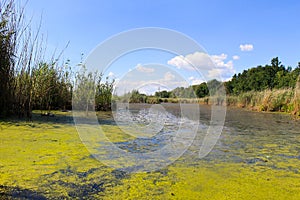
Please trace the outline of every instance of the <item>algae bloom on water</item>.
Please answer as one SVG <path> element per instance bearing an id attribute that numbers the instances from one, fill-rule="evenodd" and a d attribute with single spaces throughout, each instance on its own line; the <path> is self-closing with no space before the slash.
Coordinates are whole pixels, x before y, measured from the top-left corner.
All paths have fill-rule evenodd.
<path id="1" fill-rule="evenodd" d="M 221 137 L 214 148 L 206 157 L 199 159 L 198 155 L 199 147 L 199 141 L 203 140 L 201 133 L 206 130 L 209 119 L 209 108 L 201 107 L 199 134 L 195 137 L 195 141 L 182 156 L 171 164 L 156 171 L 131 173 L 118 169 L 110 167 L 95 159 L 82 143 L 74 125 L 70 113 L 55 113 L 55 117 L 46 119 L 34 116 L 33 124 L 21 121 L 13 122 L 4 121 L 0 122 L 1 149 L 0 178 L 0 193 L 1 199 L 140 199 L 279 199 L 300 199 L 300 178 L 299 135 L 300 125 L 298 121 L 293 121 L 286 115 L 247 112 L 236 109 L 229 109 Z M 149 151 L 159 147 L 150 145 L 144 140 L 140 142 L 133 137 L 126 135 L 114 122 L 112 116 L 106 113 L 99 113 L 99 121 L 103 122 L 102 127 L 110 140 L 121 148 L 131 151 Z M 167 139 L 162 135 L 158 135 L 152 140 L 163 145 L 159 140 Z M 97 144 L 97 138 L 93 138 Z M 133 146 L 135 140 L 137 146 Z"/>

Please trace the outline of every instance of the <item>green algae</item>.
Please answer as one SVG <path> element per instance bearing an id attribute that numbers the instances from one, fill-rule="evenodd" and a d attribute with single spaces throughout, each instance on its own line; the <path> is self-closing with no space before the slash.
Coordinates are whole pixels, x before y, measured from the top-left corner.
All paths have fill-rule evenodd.
<path id="1" fill-rule="evenodd" d="M 299 181 L 300 175 L 290 172 L 273 170 L 265 167 L 256 167 L 255 170 L 242 164 L 227 164 L 209 165 L 204 163 L 197 166 L 189 167 L 182 164 L 175 164 L 169 167 L 167 175 L 163 175 L 159 172 L 147 173 L 141 173 L 132 175 L 130 179 L 123 180 L 121 184 L 114 187 L 112 191 L 106 190 L 107 195 L 105 199 L 149 199 L 150 196 L 153 199 L 300 199 L 299 187 L 300 185 Z"/>
<path id="2" fill-rule="evenodd" d="M 0 196 L 6 198 L 17 198 L 82 199 L 227 199 L 300 199 L 300 181 L 299 135 L 286 136 L 265 134 L 253 135 L 251 131 L 247 132 L 247 130 L 256 128 L 243 129 L 243 134 L 234 134 L 234 131 L 225 129 L 224 136 L 211 154 L 206 158 L 199 160 L 193 152 L 198 148 L 192 146 L 188 152 L 182 157 L 166 168 L 153 172 L 134 173 L 130 174 L 117 169 L 113 169 L 96 160 L 86 148 L 81 141 L 74 125 L 67 120 L 63 124 L 52 119 L 43 119 L 40 121 L 32 122 L 0 122 L 1 147 L 0 152 L 1 157 L 0 168 Z M 110 141 L 115 143 L 127 141 L 134 138 L 123 133 L 118 126 L 107 123 L 102 127 Z M 89 139 L 95 144 L 101 145 L 98 137 Z M 56 115 L 66 115 L 57 111 Z"/>

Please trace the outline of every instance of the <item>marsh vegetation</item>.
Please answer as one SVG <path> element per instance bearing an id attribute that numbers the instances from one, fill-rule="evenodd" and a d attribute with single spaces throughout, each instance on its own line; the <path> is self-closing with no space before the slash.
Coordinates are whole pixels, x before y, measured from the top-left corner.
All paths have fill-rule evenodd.
<path id="1" fill-rule="evenodd" d="M 176 88 L 171 91 L 157 91 L 154 95 L 148 96 L 136 90 L 127 93 L 122 96 L 112 96 L 114 80 L 106 77 L 101 72 L 89 73 L 82 62 L 77 65 L 77 70 L 67 61 L 60 59 L 63 52 L 45 60 L 45 48 L 43 36 L 40 32 L 40 27 L 32 30 L 30 21 L 26 20 L 24 8 L 16 6 L 14 0 L 5 0 L 0 2 L 0 139 L 1 143 L 0 154 L 0 199 L 177 199 L 300 199 L 300 164 L 299 149 L 300 137 L 299 133 L 300 127 L 299 121 L 291 120 L 290 115 L 252 112 L 229 107 L 222 134 L 213 150 L 204 158 L 200 159 L 198 152 L 211 121 L 211 102 L 248 108 L 260 111 L 277 111 L 290 113 L 298 117 L 300 113 L 300 64 L 293 69 L 281 64 L 278 58 L 272 59 L 270 65 L 258 66 L 233 76 L 230 81 L 223 83 L 217 80 L 213 80 L 186 88 Z M 130 173 L 122 168 L 113 168 L 94 158 L 96 154 L 106 154 L 98 150 L 105 147 L 99 137 L 88 138 L 95 147 L 94 152 L 85 147 L 75 127 L 72 106 L 72 99 L 80 104 L 84 119 L 92 116 L 97 111 L 97 119 L 110 141 L 124 151 L 140 154 L 153 151 L 163 147 L 174 138 L 178 127 L 193 127 L 196 123 L 198 129 L 192 145 L 185 151 L 183 155 L 166 167 L 151 172 Z M 162 128 L 153 136 L 145 139 L 132 136 L 124 132 L 116 122 L 112 110 L 115 101 L 129 103 L 125 110 L 134 116 L 134 122 L 145 128 L 153 121 L 162 124 Z M 192 113 L 187 102 L 200 107 L 200 119 L 196 122 L 191 119 L 182 120 L 181 107 Z M 162 118 L 150 115 L 151 104 L 161 104 L 166 113 L 167 120 L 162 122 Z M 227 94 L 226 99 L 214 99 L 220 85 L 225 86 Z M 123 128 L 129 125 L 127 115 L 119 115 Z"/>

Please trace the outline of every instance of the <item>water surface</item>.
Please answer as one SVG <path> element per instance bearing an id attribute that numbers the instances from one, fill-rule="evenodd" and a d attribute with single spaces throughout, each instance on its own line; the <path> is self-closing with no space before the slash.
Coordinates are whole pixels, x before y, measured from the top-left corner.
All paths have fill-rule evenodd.
<path id="1" fill-rule="evenodd" d="M 0 199 L 150 199 L 204 199 L 300 199 L 300 122 L 292 120 L 289 115 L 269 113 L 259 113 L 230 108 L 228 109 L 222 133 L 214 148 L 206 157 L 200 159 L 198 153 L 210 123 L 211 111 L 209 106 L 200 106 L 200 122 L 198 126 L 198 130 L 192 145 L 187 149 L 181 157 L 167 166 L 154 171 L 137 173 L 131 173 L 121 168 L 112 168 L 94 159 L 93 155 L 100 152 L 89 152 L 82 143 L 76 131 L 74 124 L 70 122 L 71 113 L 56 113 L 56 117 L 42 120 L 36 115 L 33 123 L 21 122 L 0 122 L 1 149 L 0 178 Z M 135 117 L 134 121 L 142 128 L 147 127 L 154 128 L 155 135 L 146 135 L 136 138 L 122 130 L 119 126 L 126 126 L 126 119 L 118 126 L 111 113 L 98 113 L 100 123 L 108 138 L 116 145 L 125 151 L 136 153 L 154 152 L 168 144 L 180 126 L 186 127 L 185 131 L 196 124 L 193 120 L 181 115 L 180 106 L 192 111 L 193 106 L 186 104 L 162 104 L 167 112 L 163 115 L 164 121 L 157 117 L 154 121 L 150 119 L 156 114 L 149 112 L 150 105 L 130 105 L 128 110 Z M 94 143 L 101 145 L 98 137 L 91 138 Z M 157 121 L 159 126 L 147 126 Z"/>

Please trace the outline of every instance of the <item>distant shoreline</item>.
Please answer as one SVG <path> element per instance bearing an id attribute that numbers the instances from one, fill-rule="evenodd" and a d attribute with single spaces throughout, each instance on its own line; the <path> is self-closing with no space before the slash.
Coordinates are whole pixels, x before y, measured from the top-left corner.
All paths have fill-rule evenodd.
<path id="1" fill-rule="evenodd" d="M 299 99 L 296 94 L 295 90 L 289 89 L 279 89 L 275 90 L 255 91 L 246 92 L 236 96 L 232 95 L 227 95 L 226 99 L 219 99 L 215 96 L 200 98 L 159 98 L 155 101 L 152 100 L 144 103 L 152 104 L 159 103 L 195 103 L 203 105 L 225 105 L 230 107 L 243 109 L 256 112 L 272 113 L 276 113 L 289 114 L 295 119 L 300 119 L 300 112 L 298 109 Z"/>

